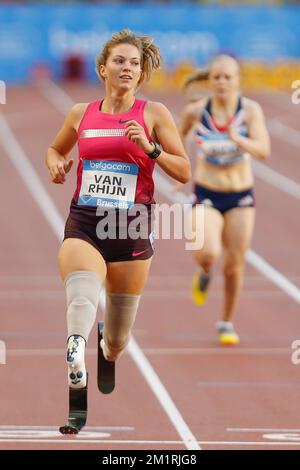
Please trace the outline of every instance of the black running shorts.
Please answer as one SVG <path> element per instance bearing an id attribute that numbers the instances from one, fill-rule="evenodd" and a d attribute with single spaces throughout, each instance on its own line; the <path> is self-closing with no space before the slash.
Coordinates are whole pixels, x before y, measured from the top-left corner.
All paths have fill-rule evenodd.
<path id="1" fill-rule="evenodd" d="M 154 234 L 153 230 L 154 224 L 154 204 L 146 205 L 136 205 L 129 209 L 101 209 L 101 214 L 97 213 L 95 208 L 91 207 L 84 207 L 77 205 L 73 199 L 70 208 L 70 212 L 65 227 L 64 240 L 70 238 L 77 238 L 86 241 L 96 248 L 102 256 L 106 262 L 113 262 L 133 260 L 145 260 L 151 257 L 154 252 Z"/>

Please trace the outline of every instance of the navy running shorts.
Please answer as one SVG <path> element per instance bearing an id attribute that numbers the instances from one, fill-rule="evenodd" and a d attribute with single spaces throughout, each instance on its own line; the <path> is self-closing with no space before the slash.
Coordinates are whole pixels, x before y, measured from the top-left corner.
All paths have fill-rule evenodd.
<path id="1" fill-rule="evenodd" d="M 194 189 L 195 199 L 193 206 L 197 204 L 202 204 L 208 207 L 211 207 L 217 210 L 222 214 L 232 209 L 236 208 L 255 207 L 255 202 L 253 188 L 248 189 L 240 192 L 222 192 L 209 190 L 204 187 L 200 185 L 196 184 Z"/>

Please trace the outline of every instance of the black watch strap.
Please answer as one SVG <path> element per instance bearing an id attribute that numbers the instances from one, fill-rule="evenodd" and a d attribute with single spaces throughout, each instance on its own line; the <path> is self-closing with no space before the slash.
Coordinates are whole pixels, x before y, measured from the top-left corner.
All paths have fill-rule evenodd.
<path id="1" fill-rule="evenodd" d="M 150 143 L 154 146 L 152 147 L 154 147 L 152 152 L 148 153 L 146 153 L 151 159 L 155 159 L 161 154 L 162 150 L 161 150 L 156 142 L 152 140 Z"/>

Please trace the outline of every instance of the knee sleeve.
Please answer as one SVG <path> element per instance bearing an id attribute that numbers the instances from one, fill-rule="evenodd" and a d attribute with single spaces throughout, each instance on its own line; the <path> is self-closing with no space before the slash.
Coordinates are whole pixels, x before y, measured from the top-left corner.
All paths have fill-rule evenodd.
<path id="1" fill-rule="evenodd" d="M 91 271 L 73 271 L 65 279 L 65 285 L 67 300 L 67 315 L 68 337 L 75 335 L 81 336 L 87 341 L 95 320 L 99 299 L 101 284 L 97 275 Z"/>
<path id="2" fill-rule="evenodd" d="M 112 294 L 106 293 L 106 304 L 104 320 L 104 330 L 103 334 L 104 342 L 107 348 L 106 355 L 110 360 L 115 360 L 129 342 L 131 329 L 134 323 L 140 299 L 140 295 L 122 294 Z"/>

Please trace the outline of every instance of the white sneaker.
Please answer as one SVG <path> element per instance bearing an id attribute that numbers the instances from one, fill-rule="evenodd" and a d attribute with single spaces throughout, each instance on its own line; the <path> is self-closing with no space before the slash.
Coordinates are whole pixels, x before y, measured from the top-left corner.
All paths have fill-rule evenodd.
<path id="1" fill-rule="evenodd" d="M 67 353 L 68 377 L 68 381 L 69 387 L 74 388 L 82 388 L 86 387 L 87 381 L 87 375 L 85 365 L 85 342 L 84 338 L 78 335 L 74 335 L 69 338 L 68 342 Z"/>

